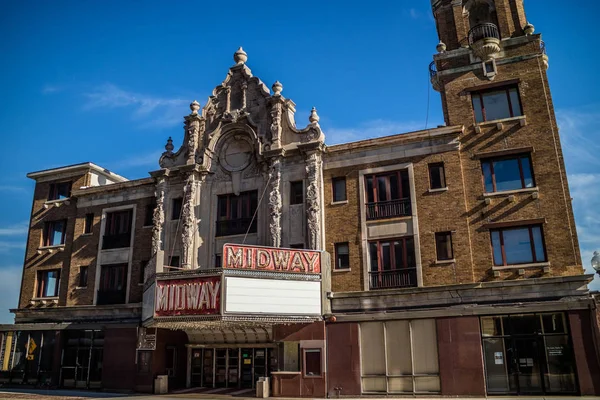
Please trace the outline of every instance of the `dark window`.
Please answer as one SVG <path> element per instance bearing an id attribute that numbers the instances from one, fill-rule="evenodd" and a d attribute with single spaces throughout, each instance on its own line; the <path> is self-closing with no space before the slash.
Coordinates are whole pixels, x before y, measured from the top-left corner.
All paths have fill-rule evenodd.
<path id="1" fill-rule="evenodd" d="M 87 287 L 88 279 L 88 266 L 80 266 L 79 268 L 78 283 L 78 287 Z"/>
<path id="2" fill-rule="evenodd" d="M 142 350 L 144 351 L 138 351 L 137 353 L 138 359 L 137 361 L 138 373 L 143 374 L 145 374 L 150 373 L 151 369 L 152 351 Z"/>
<path id="3" fill-rule="evenodd" d="M 290 248 L 295 249 L 304 249 L 304 243 L 298 243 L 296 244 L 292 244 L 291 243 Z"/>
<path id="4" fill-rule="evenodd" d="M 127 209 L 129 210 L 118 211 L 106 213 L 106 219 L 105 230 L 103 240 L 103 249 L 125 248 L 130 246 L 133 209 Z"/>
<path id="5" fill-rule="evenodd" d="M 347 200 L 346 187 L 346 177 L 337 177 L 332 179 L 333 198 L 333 202 L 339 202 Z"/>
<path id="6" fill-rule="evenodd" d="M 60 220 L 56 221 L 52 221 L 44 223 L 43 240 L 43 246 L 56 246 L 61 245 L 65 243 L 66 227 L 67 220 Z"/>
<path id="7" fill-rule="evenodd" d="M 98 292 L 97 305 L 120 304 L 125 304 L 126 284 L 126 278 L 127 264 L 116 264 L 114 265 L 105 265 L 101 267 L 100 283 Z"/>
<path id="8" fill-rule="evenodd" d="M 89 213 L 85 215 L 84 230 L 84 234 L 88 234 L 92 233 L 94 219 L 94 215 L 93 213 Z"/>
<path id="9" fill-rule="evenodd" d="M 152 203 L 151 203 L 145 207 L 144 222 L 144 226 L 152 226 L 153 222 L 154 212 L 156 205 L 153 201 Z"/>
<path id="10" fill-rule="evenodd" d="M 546 262 L 546 254 L 542 229 L 540 225 L 534 225 L 522 227 L 491 230 L 491 239 L 493 251 L 494 265 L 500 266 L 542 262 Z"/>
<path id="11" fill-rule="evenodd" d="M 171 220 L 176 220 L 180 218 L 182 209 L 183 199 L 184 198 L 175 198 L 173 199 L 172 200 L 172 207 Z"/>
<path id="12" fill-rule="evenodd" d="M 59 183 L 54 183 L 50 184 L 48 200 L 58 200 L 65 199 L 70 197 L 71 187 L 71 182 L 61 182 Z"/>
<path id="13" fill-rule="evenodd" d="M 472 93 L 472 103 L 476 122 L 481 122 L 508 118 L 522 115 L 520 100 L 517 86 Z"/>
<path id="14" fill-rule="evenodd" d="M 256 211 L 258 203 L 257 198 L 257 191 L 242 192 L 238 197 L 232 194 L 222 195 L 218 197 L 217 231 L 216 236 L 223 236 L 250 233 L 255 233 L 257 230 L 256 218 L 253 218 Z"/>
<path id="15" fill-rule="evenodd" d="M 530 156 L 526 154 L 520 155 L 481 160 L 485 190 L 487 192 L 494 192 L 510 190 L 516 190 L 524 188 L 531 188 L 535 186 Z"/>
<path id="16" fill-rule="evenodd" d="M 304 349 L 304 376 L 309 377 L 321 377 L 321 349 Z"/>
<path id="17" fill-rule="evenodd" d="M 429 164 L 429 169 L 430 189 L 438 189 L 445 188 L 446 186 L 445 176 L 444 163 L 435 163 L 433 164 Z"/>
<path id="18" fill-rule="evenodd" d="M 51 297 L 57 297 L 59 293 L 60 275 L 60 270 L 46 270 L 44 271 L 38 271 L 37 276 L 37 286 L 36 297 L 40 298 Z"/>
<path id="19" fill-rule="evenodd" d="M 407 169 L 393 172 L 366 176 L 367 220 L 390 218 L 400 216 L 406 216 L 411 214 L 410 191 L 408 173 Z"/>
<path id="20" fill-rule="evenodd" d="M 180 266 L 180 257 L 178 256 L 173 256 L 169 258 L 168 263 L 167 263 L 169 267 L 174 267 L 179 268 Z"/>
<path id="21" fill-rule="evenodd" d="M 334 269 L 346 269 L 350 268 L 349 257 L 349 246 L 348 241 L 344 243 L 337 243 L 334 245 L 335 249 L 335 264 Z"/>
<path id="22" fill-rule="evenodd" d="M 370 280 L 370 289 L 376 289 L 416 286 L 416 263 L 414 249 L 414 241 L 413 237 L 407 237 L 389 241 L 369 242 L 370 270 L 369 274 Z"/>
<path id="23" fill-rule="evenodd" d="M 221 254 L 216 254 L 215 257 L 215 268 L 221 268 L 222 266 L 222 258 Z"/>
<path id="24" fill-rule="evenodd" d="M 294 182 L 290 182 L 290 203 L 291 205 L 302 204 L 304 203 L 303 185 L 303 181 L 298 181 Z"/>
<path id="25" fill-rule="evenodd" d="M 453 251 L 452 240 L 452 236 L 451 232 L 436 232 L 435 235 L 436 252 L 437 256 L 437 260 L 450 260 L 454 258 Z"/>

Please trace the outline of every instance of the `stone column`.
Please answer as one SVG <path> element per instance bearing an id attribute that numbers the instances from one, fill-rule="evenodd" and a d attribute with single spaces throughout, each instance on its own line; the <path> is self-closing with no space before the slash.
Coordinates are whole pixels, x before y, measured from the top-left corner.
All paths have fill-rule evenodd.
<path id="1" fill-rule="evenodd" d="M 157 252 L 163 249 L 162 237 L 165 218 L 164 206 L 166 182 L 164 177 L 158 177 L 155 191 L 156 205 L 153 215 L 152 247 L 152 255 L 155 256 Z"/>
<path id="2" fill-rule="evenodd" d="M 281 137 L 282 127 L 281 123 L 283 110 L 283 106 L 284 100 L 281 93 L 283 86 L 278 81 L 273 84 L 272 88 L 274 92 L 274 94 L 271 99 L 271 109 L 270 113 L 271 117 L 271 124 L 270 128 L 271 134 L 271 149 L 276 149 L 281 147 Z"/>
<path id="3" fill-rule="evenodd" d="M 187 154 L 186 164 L 193 165 L 196 163 L 196 153 L 198 149 L 202 145 L 205 126 L 205 119 L 197 113 L 200 108 L 200 105 L 196 100 L 190 104 L 191 114 L 185 117 L 185 121 L 188 153 Z"/>
<path id="4" fill-rule="evenodd" d="M 270 245 L 273 247 L 281 247 L 281 237 L 282 233 L 281 222 L 282 205 L 281 188 L 281 162 L 282 160 L 280 156 L 277 156 L 272 158 L 269 173 L 269 177 L 271 188 L 269 195 L 270 225 L 269 224 L 271 241 Z"/>
<path id="5" fill-rule="evenodd" d="M 181 217 L 182 231 L 182 245 L 181 249 L 182 260 L 181 264 L 183 269 L 192 269 L 194 264 L 193 259 L 194 252 L 193 245 L 197 226 L 194 206 L 197 186 L 196 173 L 192 171 L 188 174 L 184 188 L 184 194 Z"/>
<path id="6" fill-rule="evenodd" d="M 321 213 L 320 184 L 321 158 L 321 153 L 318 151 L 314 151 L 307 154 L 306 165 L 307 180 L 306 201 L 306 208 L 308 228 L 308 249 L 321 250 L 321 224 L 320 217 Z"/>

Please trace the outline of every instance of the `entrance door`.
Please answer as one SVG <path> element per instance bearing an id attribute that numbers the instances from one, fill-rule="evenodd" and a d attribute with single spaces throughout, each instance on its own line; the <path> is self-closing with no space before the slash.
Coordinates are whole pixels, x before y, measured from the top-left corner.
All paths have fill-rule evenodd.
<path id="1" fill-rule="evenodd" d="M 535 337 L 528 337 L 526 338 L 513 338 L 513 350 L 514 354 L 510 365 L 511 369 L 510 373 L 514 374 L 517 381 L 520 394 L 529 393 L 543 393 L 542 366 L 542 362 L 543 352 L 540 351 L 541 349 L 539 338 Z"/>
<path id="2" fill-rule="evenodd" d="M 254 383 L 253 378 L 253 363 L 254 359 L 253 355 L 254 349 L 250 348 L 243 348 L 241 351 L 241 388 L 253 388 Z"/>

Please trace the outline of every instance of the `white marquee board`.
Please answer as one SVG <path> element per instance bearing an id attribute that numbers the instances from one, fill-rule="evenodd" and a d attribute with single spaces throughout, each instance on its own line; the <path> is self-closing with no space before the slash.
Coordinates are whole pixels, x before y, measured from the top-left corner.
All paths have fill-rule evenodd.
<path id="1" fill-rule="evenodd" d="M 321 315 L 321 283 L 317 281 L 307 281 L 229 277 L 225 277 L 225 302 L 224 309 L 225 313 L 283 314 L 288 315 Z"/>

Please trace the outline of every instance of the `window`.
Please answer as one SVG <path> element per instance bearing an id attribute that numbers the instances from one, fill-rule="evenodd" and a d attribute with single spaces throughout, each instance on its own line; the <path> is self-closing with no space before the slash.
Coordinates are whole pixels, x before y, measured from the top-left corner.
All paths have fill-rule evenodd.
<path id="1" fill-rule="evenodd" d="M 290 244 L 290 248 L 293 249 L 304 249 L 304 243 L 298 243 L 294 244 Z"/>
<path id="2" fill-rule="evenodd" d="M 126 248 L 130 246 L 133 210 L 131 209 L 106 213 L 106 221 L 102 249 Z"/>
<path id="3" fill-rule="evenodd" d="M 334 269 L 350 269 L 349 258 L 349 246 L 348 241 L 344 243 L 337 243 L 334 245 L 335 249 L 335 264 Z"/>
<path id="4" fill-rule="evenodd" d="M 472 102 L 476 123 L 513 117 L 522 115 L 520 100 L 517 87 L 511 86 L 511 87 L 472 93 Z"/>
<path id="5" fill-rule="evenodd" d="M 304 377 L 321 377 L 322 373 L 321 362 L 321 349 L 305 349 L 303 353 L 304 353 Z"/>
<path id="6" fill-rule="evenodd" d="M 153 201 L 152 203 L 146 206 L 145 209 L 144 222 L 144 226 L 153 226 L 154 208 L 155 210 L 156 205 Z"/>
<path id="7" fill-rule="evenodd" d="M 152 351 L 145 350 L 141 350 L 137 352 L 138 359 L 137 361 L 138 373 L 142 374 L 146 374 L 151 372 L 151 367 Z"/>
<path id="8" fill-rule="evenodd" d="M 178 256 L 171 256 L 168 261 L 167 266 L 179 268 L 180 266 L 180 257 Z"/>
<path id="9" fill-rule="evenodd" d="M 448 260 L 452 260 L 454 257 L 453 253 L 452 240 L 452 232 L 436 232 L 435 235 L 436 252 L 438 261 Z"/>
<path id="10" fill-rule="evenodd" d="M 430 189 L 441 189 L 446 187 L 444 163 L 435 163 L 433 164 L 429 164 L 429 169 Z"/>
<path id="11" fill-rule="evenodd" d="M 361 376 L 363 393 L 383 394 L 388 393 L 400 394 L 405 393 L 432 393 L 440 391 L 440 385 L 436 323 L 434 319 L 419 319 L 417 320 L 398 320 L 382 322 L 363 322 L 359 324 L 360 330 L 360 353 L 362 369 Z"/>
<path id="12" fill-rule="evenodd" d="M 215 268 L 221 268 L 222 266 L 222 255 L 220 254 L 216 254 L 215 257 Z"/>
<path id="13" fill-rule="evenodd" d="M 145 272 L 146 268 L 148 267 L 149 261 L 150 260 L 142 260 L 140 264 L 139 280 L 138 283 L 140 284 L 144 284 Z"/>
<path id="14" fill-rule="evenodd" d="M 57 221 L 52 221 L 44 223 L 43 240 L 43 246 L 56 246 L 65 244 L 66 224 L 67 220 L 59 220 Z"/>
<path id="15" fill-rule="evenodd" d="M 56 200 L 60 200 L 65 199 L 70 197 L 71 187 L 71 182 L 60 182 L 58 183 L 54 183 L 50 184 L 48 199 L 49 201 Z"/>
<path id="16" fill-rule="evenodd" d="M 84 230 L 84 234 L 91 234 L 92 232 L 93 227 L 94 215 L 93 213 L 89 213 L 85 215 Z"/>
<path id="17" fill-rule="evenodd" d="M 530 156 L 528 154 L 489 159 L 482 160 L 482 167 L 485 190 L 487 193 L 511 190 L 516 190 L 526 188 L 531 188 L 535 186 L 534 181 Z"/>
<path id="18" fill-rule="evenodd" d="M 100 282 L 98 293 L 97 302 L 98 305 L 124 304 L 125 302 L 127 273 L 128 264 L 116 264 L 114 265 L 104 265 L 101 267 Z"/>
<path id="19" fill-rule="evenodd" d="M 250 233 L 255 233 L 257 230 L 256 218 L 253 219 L 258 204 L 257 195 L 257 191 L 242 192 L 238 197 L 233 194 L 222 195 L 218 197 L 217 236 L 223 236 Z"/>
<path id="20" fill-rule="evenodd" d="M 177 220 L 180 218 L 182 209 L 183 199 L 184 198 L 175 198 L 173 199 L 172 200 L 172 207 L 171 220 Z"/>
<path id="21" fill-rule="evenodd" d="M 303 185 L 303 181 L 297 181 L 295 182 L 290 182 L 290 205 L 303 204 L 304 202 Z"/>
<path id="22" fill-rule="evenodd" d="M 60 270 L 46 270 L 44 271 L 38 271 L 37 276 L 37 287 L 36 296 L 37 298 L 54 297 L 58 297 L 59 293 L 60 275 Z"/>
<path id="23" fill-rule="evenodd" d="M 414 251 L 414 240 L 412 236 L 389 241 L 369 242 L 370 269 L 369 276 L 370 282 L 370 289 L 380 289 L 416 286 L 416 263 Z"/>
<path id="24" fill-rule="evenodd" d="M 346 187 L 346 177 L 337 177 L 332 179 L 333 198 L 333 202 L 339 202 L 347 200 Z"/>
<path id="25" fill-rule="evenodd" d="M 382 174 L 366 176 L 367 218 L 369 220 L 411 215 L 409 178 L 407 170 L 402 170 Z"/>
<path id="26" fill-rule="evenodd" d="M 546 262 L 546 255 L 542 229 L 540 225 L 533 225 L 531 226 L 491 230 L 491 239 L 493 251 L 494 265 L 501 266 L 542 262 Z"/>
<path id="27" fill-rule="evenodd" d="M 79 268 L 78 281 L 78 287 L 87 287 L 88 279 L 88 266 L 80 266 Z"/>

